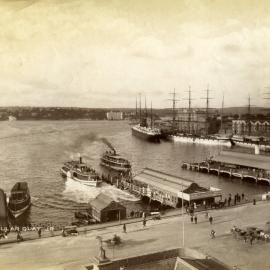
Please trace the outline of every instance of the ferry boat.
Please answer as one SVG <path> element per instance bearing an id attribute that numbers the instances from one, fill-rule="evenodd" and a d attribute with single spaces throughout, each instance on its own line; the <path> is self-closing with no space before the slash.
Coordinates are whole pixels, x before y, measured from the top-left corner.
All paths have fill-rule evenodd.
<path id="1" fill-rule="evenodd" d="M 130 171 L 131 170 L 131 166 L 130 162 L 118 154 L 117 154 L 115 150 L 111 151 L 107 151 L 102 155 L 100 165 L 116 171 L 125 173 Z"/>
<path id="2" fill-rule="evenodd" d="M 25 212 L 27 211 L 31 204 L 31 198 L 27 182 L 17 182 L 13 187 L 11 190 L 11 194 L 9 198 L 8 204 L 8 208 L 13 217 L 17 218 Z"/>
<path id="3" fill-rule="evenodd" d="M 66 162 L 64 164 L 60 170 L 60 172 L 62 176 L 63 177 L 67 177 L 67 172 L 74 168 L 80 164 L 83 164 L 82 160 L 81 156 L 79 160 L 74 160 Z"/>
<path id="4" fill-rule="evenodd" d="M 88 186 L 99 187 L 102 182 L 102 181 L 100 177 L 94 169 L 89 167 L 84 163 L 82 162 L 78 162 L 80 163 L 76 164 L 72 167 L 66 172 L 67 180 L 73 180 L 77 182 L 81 183 Z"/>

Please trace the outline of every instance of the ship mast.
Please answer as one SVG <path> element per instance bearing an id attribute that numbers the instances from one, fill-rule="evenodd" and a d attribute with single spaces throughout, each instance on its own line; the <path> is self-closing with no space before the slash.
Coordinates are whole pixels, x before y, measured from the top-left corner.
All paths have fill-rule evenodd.
<path id="1" fill-rule="evenodd" d="M 141 107 L 141 93 L 139 93 L 139 103 L 140 107 L 139 110 L 140 124 L 141 126 L 141 118 L 142 114 Z"/>
<path id="2" fill-rule="evenodd" d="M 248 119 L 248 136 L 252 135 L 251 134 L 251 118 L 250 120 L 251 116 L 251 109 L 250 98 L 250 94 L 248 97 L 248 115 L 247 115 L 248 117 L 247 121 Z"/>
<path id="3" fill-rule="evenodd" d="M 148 117 L 147 113 L 147 109 L 146 96 L 145 97 L 145 117 L 147 121 L 147 115 Z"/>
<path id="4" fill-rule="evenodd" d="M 208 125 L 209 111 L 209 100 L 213 98 L 210 98 L 209 95 L 209 91 L 210 93 L 209 86 L 208 84 L 206 91 L 205 89 L 206 93 L 206 97 L 201 99 L 205 99 L 206 101 L 206 112 L 205 110 L 206 114 L 205 112 L 206 117 L 205 122 L 205 131 L 207 136 L 209 131 L 208 129 Z"/>
<path id="5" fill-rule="evenodd" d="M 177 101 L 176 96 L 175 87 L 173 93 L 169 93 L 172 95 L 172 99 L 168 99 L 172 101 L 172 112 L 173 116 L 172 123 L 172 128 L 174 132 L 176 129 L 176 103 L 178 100 Z"/>
<path id="6" fill-rule="evenodd" d="M 152 100 L 151 102 L 151 130 L 153 127 L 153 120 L 152 107 Z"/>
<path id="7" fill-rule="evenodd" d="M 224 91 L 223 93 L 222 101 L 221 116 L 221 124 L 220 129 L 222 132 L 223 126 L 223 117 L 224 103 Z"/>
<path id="8" fill-rule="evenodd" d="M 188 124 L 189 134 L 191 134 L 191 88 L 189 85 L 189 89 L 188 91 L 189 95 L 188 102 L 189 100 L 188 115 Z"/>
<path id="9" fill-rule="evenodd" d="M 138 115 L 137 108 L 137 95 L 136 97 L 136 111 L 135 116 L 137 122 Z"/>

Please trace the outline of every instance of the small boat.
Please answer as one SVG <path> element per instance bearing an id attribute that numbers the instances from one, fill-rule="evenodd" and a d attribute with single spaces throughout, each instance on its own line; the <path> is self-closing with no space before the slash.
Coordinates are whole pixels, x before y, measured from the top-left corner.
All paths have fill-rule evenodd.
<path id="1" fill-rule="evenodd" d="M 73 180 L 88 186 L 92 186 L 97 187 L 102 183 L 102 181 L 100 177 L 96 171 L 92 168 L 88 167 L 85 163 L 83 163 L 81 158 L 80 157 L 80 161 L 73 166 L 71 166 L 69 170 L 66 171 L 67 180 Z"/>
<path id="2" fill-rule="evenodd" d="M 67 177 L 67 172 L 74 168 L 80 164 L 83 164 L 82 160 L 81 156 L 79 160 L 74 160 L 66 162 L 64 164 L 60 170 L 60 172 L 62 176 L 63 177 Z"/>
<path id="3" fill-rule="evenodd" d="M 117 154 L 115 150 L 111 151 L 107 151 L 102 155 L 100 165 L 116 171 L 125 173 L 130 171 L 131 169 L 131 165 L 129 161 L 118 154 Z"/>
<path id="4" fill-rule="evenodd" d="M 29 190 L 28 185 L 26 182 L 17 182 L 13 187 L 11 190 L 11 194 L 9 198 L 8 207 L 9 210 L 12 215 L 16 218 L 23 214 L 30 207 L 31 203 L 31 199 Z"/>

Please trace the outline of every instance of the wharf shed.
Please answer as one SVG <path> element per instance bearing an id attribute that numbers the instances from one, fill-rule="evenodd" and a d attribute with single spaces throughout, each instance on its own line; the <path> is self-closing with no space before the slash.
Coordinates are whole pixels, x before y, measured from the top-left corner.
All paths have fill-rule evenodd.
<path id="1" fill-rule="evenodd" d="M 163 172 L 148 168 L 144 168 L 142 172 L 134 176 L 131 183 L 128 183 L 128 188 L 134 192 L 141 196 L 145 196 L 152 200 L 160 202 L 163 205 L 167 205 L 175 208 L 181 205 L 182 199 L 186 202 L 191 203 L 196 202 L 199 204 L 205 201 L 210 203 L 214 201 L 216 197 L 221 197 L 221 190 L 216 188 L 208 188 L 202 187 L 193 181 Z"/>
<path id="2" fill-rule="evenodd" d="M 100 222 L 105 222 L 118 220 L 127 218 L 126 217 L 126 209 L 123 205 L 118 202 L 115 201 L 110 197 L 102 193 L 101 192 L 94 200 L 90 202 L 91 213 L 93 218 Z"/>

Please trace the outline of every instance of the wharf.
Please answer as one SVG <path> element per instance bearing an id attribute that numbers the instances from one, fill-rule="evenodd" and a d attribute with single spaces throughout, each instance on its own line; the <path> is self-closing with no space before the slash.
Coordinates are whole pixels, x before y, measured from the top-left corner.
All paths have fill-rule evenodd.
<path id="1" fill-rule="evenodd" d="M 122 232 L 122 225 L 103 229 L 98 231 L 94 230 L 75 237 L 64 237 L 42 238 L 36 241 L 26 241 L 19 244 L 10 244 L 1 249 L 0 260 L 0 265 L 1 269 L 17 270 L 18 268 L 32 270 L 38 269 L 47 270 L 76 270 L 82 269 L 82 265 L 89 265 L 91 258 L 98 254 L 98 247 L 97 236 L 107 239 L 115 234 L 119 235 L 123 241 L 123 244 L 116 248 L 112 248 L 105 246 L 107 257 L 114 260 L 124 258 L 130 256 L 140 256 L 149 253 L 158 252 L 170 249 L 181 247 L 183 240 L 185 240 L 185 247 L 195 248 L 207 255 L 214 257 L 232 267 L 236 266 L 243 270 L 249 270 L 258 269 L 260 270 L 269 269 L 270 265 L 269 248 L 269 242 L 257 241 L 252 245 L 239 239 L 235 239 L 229 231 L 234 225 L 241 228 L 249 226 L 255 226 L 263 229 L 269 220 L 269 202 L 259 202 L 256 206 L 252 205 L 241 205 L 243 206 L 211 211 L 214 220 L 211 226 L 203 213 L 198 214 L 198 224 L 192 224 L 187 216 L 181 217 L 175 217 L 152 221 L 148 221 L 145 228 L 141 224 L 135 223 L 127 225 L 127 233 Z M 213 241 L 208 234 L 213 227 L 216 232 L 216 237 Z M 185 221 L 185 238 L 183 237 L 181 226 Z"/>
<path id="2" fill-rule="evenodd" d="M 238 178 L 244 180 L 249 180 L 258 183 L 270 185 L 270 157 L 268 156 L 248 154 L 249 153 L 240 153 L 228 151 L 221 151 L 221 153 L 215 157 L 212 157 L 204 161 L 200 162 L 182 162 L 182 168 L 185 169 L 195 170 L 200 172 L 213 173 L 213 174 L 226 176 Z"/>

